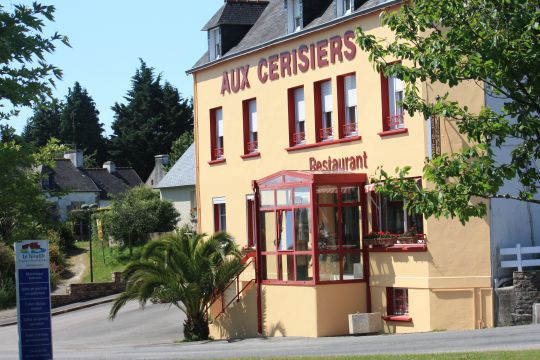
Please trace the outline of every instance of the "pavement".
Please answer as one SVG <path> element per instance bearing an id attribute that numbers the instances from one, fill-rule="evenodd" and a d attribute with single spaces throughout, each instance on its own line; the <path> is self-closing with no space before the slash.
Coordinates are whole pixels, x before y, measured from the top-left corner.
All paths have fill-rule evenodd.
<path id="1" fill-rule="evenodd" d="M 105 297 L 81 302 L 74 303 L 67 305 L 51 309 L 51 315 L 53 316 L 70 312 L 79 310 L 98 305 L 112 302 L 117 295 L 113 295 Z M 14 309 L 0 310 L 0 327 L 12 325 L 17 324 L 17 308 L 12 308 Z"/>

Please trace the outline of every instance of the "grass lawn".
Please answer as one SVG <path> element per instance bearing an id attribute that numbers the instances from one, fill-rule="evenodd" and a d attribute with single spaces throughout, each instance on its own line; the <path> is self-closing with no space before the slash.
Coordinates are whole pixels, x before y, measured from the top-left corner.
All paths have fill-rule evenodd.
<path id="1" fill-rule="evenodd" d="M 92 250 L 94 282 L 104 282 L 111 281 L 111 272 L 123 271 L 130 259 L 129 254 L 129 248 L 108 247 L 106 243 L 103 249 L 100 241 L 94 241 L 92 244 Z M 140 252 L 142 245 L 140 246 L 133 246 L 133 258 L 136 258 Z M 83 248 L 89 249 L 89 241 L 84 242 L 77 242 L 75 246 Z M 90 282 L 90 274 L 89 268 L 82 281 L 86 283 Z"/>
<path id="2" fill-rule="evenodd" d="M 263 358 L 266 359 L 277 359 L 304 360 L 321 360 L 325 359 L 348 360 L 433 360 L 533 360 L 540 359 L 540 350 L 527 350 L 523 351 L 508 351 L 486 352 L 451 353 L 435 354 L 423 354 L 401 355 L 374 355 L 352 356 L 318 357 L 297 357 Z"/>

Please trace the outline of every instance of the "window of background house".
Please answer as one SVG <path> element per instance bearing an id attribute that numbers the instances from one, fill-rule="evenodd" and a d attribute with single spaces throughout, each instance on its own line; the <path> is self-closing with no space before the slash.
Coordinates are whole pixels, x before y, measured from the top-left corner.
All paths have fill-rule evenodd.
<path id="1" fill-rule="evenodd" d="M 226 209 L 225 198 L 214 198 L 213 200 L 214 214 L 214 231 L 226 231 Z"/>
<path id="2" fill-rule="evenodd" d="M 305 114 L 304 91 L 304 87 L 297 87 L 299 88 L 289 89 L 289 117 L 290 141 L 290 145 L 293 146 L 303 144 L 305 143 Z"/>
<path id="3" fill-rule="evenodd" d="M 387 290 L 387 315 L 405 315 L 409 314 L 408 289 L 404 288 L 393 288 L 389 287 Z"/>
<path id="4" fill-rule="evenodd" d="M 256 153 L 258 152 L 258 129 L 257 108 L 256 101 L 257 100 L 253 99 L 243 101 L 244 131 L 244 135 L 245 145 L 244 152 L 245 154 Z"/>

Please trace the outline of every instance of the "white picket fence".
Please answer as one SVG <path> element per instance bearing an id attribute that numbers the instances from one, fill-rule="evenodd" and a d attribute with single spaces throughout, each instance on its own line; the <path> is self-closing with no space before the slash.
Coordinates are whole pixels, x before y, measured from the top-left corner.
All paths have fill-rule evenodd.
<path id="1" fill-rule="evenodd" d="M 514 260 L 501 260 L 501 267 L 506 268 L 518 268 L 518 271 L 522 271 L 523 267 L 540 266 L 540 259 L 522 259 L 522 255 L 527 254 L 540 254 L 540 246 L 530 247 L 522 247 L 519 243 L 515 248 L 500 248 L 500 256 L 507 255 L 515 255 L 517 258 Z"/>

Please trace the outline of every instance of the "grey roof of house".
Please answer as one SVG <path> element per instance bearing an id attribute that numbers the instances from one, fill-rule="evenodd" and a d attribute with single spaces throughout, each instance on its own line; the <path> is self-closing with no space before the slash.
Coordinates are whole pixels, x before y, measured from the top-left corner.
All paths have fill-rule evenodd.
<path id="1" fill-rule="evenodd" d="M 117 167 L 115 172 L 114 175 L 117 176 L 127 183 L 130 187 L 138 186 L 143 184 L 142 180 L 134 169 L 130 167 Z"/>
<path id="2" fill-rule="evenodd" d="M 350 19 L 376 10 L 380 8 L 402 2 L 402 0 L 368 0 L 351 14 L 336 18 L 335 1 L 332 1 L 323 13 L 308 24 L 301 30 L 291 34 L 287 33 L 287 15 L 286 10 L 283 5 L 283 0 L 270 0 L 268 4 L 256 22 L 236 46 L 232 48 L 218 59 L 209 62 L 208 51 L 195 63 L 191 69 L 186 72 L 190 73 L 211 64 L 222 62 L 233 56 L 243 54 L 285 39 L 297 37 L 316 28 Z"/>
<path id="3" fill-rule="evenodd" d="M 239 1 L 235 2 L 226 2 L 207 23 L 202 29 L 203 32 L 219 25 L 252 25 L 256 22 L 260 15 L 264 10 L 268 2 L 266 1 L 255 2 L 251 1 Z"/>
<path id="4" fill-rule="evenodd" d="M 195 147 L 192 143 L 189 148 L 184 153 L 176 162 L 163 179 L 155 187 L 156 189 L 194 185 L 196 184 L 195 163 Z"/>
<path id="5" fill-rule="evenodd" d="M 119 194 L 131 186 L 118 177 L 110 173 L 107 169 L 101 168 L 88 168 L 83 170 L 95 183 L 102 191 L 100 193 L 100 199 L 109 199 L 113 196 Z"/>
<path id="6" fill-rule="evenodd" d="M 48 171 L 52 172 L 55 188 L 65 191 L 76 192 L 99 192 L 100 190 L 89 176 L 88 176 L 80 169 L 76 168 L 69 159 L 56 159 L 54 164 L 56 164 L 54 169 L 48 169 Z"/>

